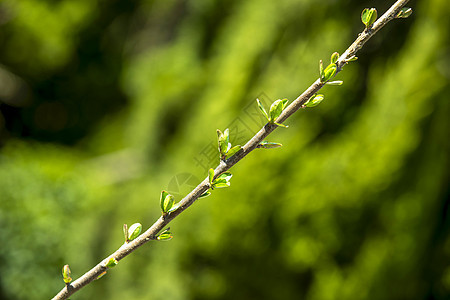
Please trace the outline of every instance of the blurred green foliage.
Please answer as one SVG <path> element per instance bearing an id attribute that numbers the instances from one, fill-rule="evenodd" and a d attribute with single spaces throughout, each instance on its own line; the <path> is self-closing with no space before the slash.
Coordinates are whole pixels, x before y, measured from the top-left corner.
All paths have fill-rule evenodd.
<path id="1" fill-rule="evenodd" d="M 318 75 L 318 60 L 327 60 L 333 51 L 342 52 L 364 27 L 359 18 L 363 7 L 376 7 L 380 15 L 394 1 L 334 1 L 286 0 L 206 1 L 4 0 L 0 2 L 0 270 L 0 299 L 49 299 L 64 286 L 60 269 L 68 263 L 75 280 L 123 243 L 122 225 L 140 222 L 147 229 L 160 214 L 158 199 L 165 188 L 179 199 L 208 174 L 207 170 L 218 163 L 218 154 L 204 155 L 216 139 L 216 129 L 230 127 L 231 143 L 250 137 L 258 124 L 247 111 L 257 110 L 255 97 L 272 101 L 279 98 L 295 99 Z M 274 132 L 268 140 L 283 143 L 283 148 L 255 151 L 232 169 L 231 188 L 213 191 L 212 196 L 198 201 L 170 225 L 175 238 L 169 242 L 151 242 L 121 262 L 104 277 L 78 292 L 71 299 L 448 299 L 450 294 L 449 181 L 449 7 L 445 0 L 411 1 L 412 17 L 394 21 L 376 35 L 336 79 L 345 80 L 342 87 L 324 87 L 325 100 L 318 107 L 300 111 L 285 123 L 291 127 Z"/>

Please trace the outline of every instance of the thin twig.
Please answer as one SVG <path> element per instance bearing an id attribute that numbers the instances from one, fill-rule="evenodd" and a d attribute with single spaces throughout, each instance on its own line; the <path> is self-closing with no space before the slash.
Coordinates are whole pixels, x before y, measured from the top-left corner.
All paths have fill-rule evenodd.
<path id="1" fill-rule="evenodd" d="M 102 274 L 108 270 L 107 263 L 112 257 L 119 261 L 147 242 L 156 239 L 157 234 L 175 218 L 191 205 L 204 193 L 210 188 L 208 177 L 199 184 L 199 185 L 180 201 L 179 207 L 174 211 L 166 215 L 161 217 L 146 231 L 134 240 L 121 246 L 121 247 L 79 278 L 71 283 L 66 285 L 52 300 L 66 299 L 71 295 L 80 289 L 96 279 Z M 401 9 L 410 0 L 399 0 L 376 21 L 370 29 L 365 29 L 344 53 L 340 57 L 336 63 L 337 67 L 336 74 L 340 72 L 349 59 L 355 55 L 369 39 L 385 25 L 394 18 Z M 267 122 L 242 148 L 242 149 L 229 159 L 225 161 L 221 161 L 214 171 L 214 178 L 228 170 L 258 146 L 271 132 L 275 130 L 278 126 Z M 326 84 L 318 79 L 286 108 L 275 122 L 281 124 L 299 109 L 316 93 Z"/>

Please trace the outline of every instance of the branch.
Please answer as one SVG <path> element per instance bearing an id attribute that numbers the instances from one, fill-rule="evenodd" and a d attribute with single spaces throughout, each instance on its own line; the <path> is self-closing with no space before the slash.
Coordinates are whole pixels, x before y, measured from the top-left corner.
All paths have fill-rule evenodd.
<path id="1" fill-rule="evenodd" d="M 68 266 L 63 269 L 64 279 L 70 279 L 66 285 L 52 300 L 65 299 L 80 289 L 101 276 L 119 261 L 150 240 L 155 240 L 158 233 L 162 231 L 171 221 L 184 211 L 212 187 L 211 181 L 228 170 L 255 149 L 259 147 L 260 143 L 281 124 L 299 109 L 307 106 L 308 102 L 332 78 L 349 62 L 355 59 L 355 55 L 369 39 L 390 21 L 395 18 L 406 17 L 410 14 L 410 10 L 402 7 L 410 0 L 399 0 L 375 22 L 373 22 L 376 18 L 376 10 L 373 18 L 370 10 L 363 12 L 363 23 L 367 25 L 365 29 L 342 55 L 333 61 L 325 70 L 321 67 L 320 77 L 307 89 L 303 93 L 281 112 L 275 120 L 270 121 L 259 130 L 241 149 L 228 159 L 222 158 L 219 164 L 215 169 L 213 174 L 206 178 L 186 196 L 181 200 L 175 209 L 164 213 L 148 230 L 133 240 L 126 238 L 126 242 L 121 247 L 79 278 L 71 283 L 70 272 Z M 364 18 L 368 18 L 366 23 Z M 327 74 L 327 70 L 331 72 Z"/>

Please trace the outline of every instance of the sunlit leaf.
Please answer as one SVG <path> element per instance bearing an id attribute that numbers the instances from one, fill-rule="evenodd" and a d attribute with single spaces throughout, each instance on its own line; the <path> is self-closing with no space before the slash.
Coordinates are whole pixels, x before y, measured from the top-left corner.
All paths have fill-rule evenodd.
<path id="1" fill-rule="evenodd" d="M 162 210 L 163 215 L 167 214 L 172 207 L 173 207 L 174 201 L 174 197 L 167 192 L 163 190 L 161 193 L 160 202 L 161 212 Z"/>
<path id="2" fill-rule="evenodd" d="M 239 145 L 237 145 L 228 150 L 226 154 L 225 159 L 227 159 L 231 157 L 235 154 L 240 150 L 243 148 Z"/>
<path id="3" fill-rule="evenodd" d="M 157 236 L 156 239 L 160 241 L 167 241 L 172 239 L 173 237 L 172 233 L 168 230 L 170 230 L 170 227 L 166 229 Z"/>
<path id="4" fill-rule="evenodd" d="M 325 82 L 331 79 L 335 74 L 337 70 L 337 68 L 336 64 L 331 64 L 327 66 L 327 67 L 324 71 L 324 80 Z"/>
<path id="5" fill-rule="evenodd" d="M 138 237 L 142 230 L 142 225 L 139 223 L 135 223 L 129 227 L 128 232 L 128 240 L 131 241 Z"/>
<path id="6" fill-rule="evenodd" d="M 365 23 L 366 28 L 370 28 L 377 18 L 377 10 L 374 8 L 366 8 L 362 11 L 361 18 L 361 19 L 364 25 Z"/>
<path id="7" fill-rule="evenodd" d="M 304 105 L 306 107 L 314 107 L 321 103 L 323 101 L 324 97 L 325 96 L 321 94 L 317 94 L 309 99 Z"/>

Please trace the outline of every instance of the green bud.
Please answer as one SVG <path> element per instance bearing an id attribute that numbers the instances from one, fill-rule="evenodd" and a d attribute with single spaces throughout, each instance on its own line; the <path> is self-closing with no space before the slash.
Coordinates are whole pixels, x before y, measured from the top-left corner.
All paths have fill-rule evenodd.
<path id="1" fill-rule="evenodd" d="M 174 197 L 163 190 L 161 193 L 160 202 L 161 212 L 162 210 L 163 215 L 165 215 L 171 210 L 174 205 Z"/>
<path id="2" fill-rule="evenodd" d="M 115 258 L 111 257 L 108 261 L 105 266 L 108 268 L 112 268 L 116 266 L 118 263 L 118 262 Z"/>
<path id="3" fill-rule="evenodd" d="M 71 276 L 70 278 L 71 272 L 69 266 L 70 265 L 64 265 L 63 270 L 62 268 L 63 279 L 66 284 L 69 284 L 72 280 Z"/>
<path id="4" fill-rule="evenodd" d="M 361 19 L 366 28 L 367 29 L 371 28 L 373 24 L 377 18 L 377 10 L 374 8 L 366 8 L 362 11 L 361 18 Z"/>
<path id="5" fill-rule="evenodd" d="M 307 101 L 304 105 L 304 107 L 314 107 L 321 103 L 323 100 L 324 99 L 324 95 L 320 94 L 316 94 Z"/>
<path id="6" fill-rule="evenodd" d="M 409 7 L 403 7 L 398 13 L 396 16 L 396 18 L 408 18 L 412 13 L 412 9 Z"/>
<path id="7" fill-rule="evenodd" d="M 331 55 L 331 63 L 334 64 L 336 63 L 339 58 L 339 53 L 335 52 Z"/>
<path id="8" fill-rule="evenodd" d="M 140 235 L 140 234 L 142 230 L 142 225 L 140 223 L 136 223 L 132 225 L 131 225 L 129 229 L 128 230 L 128 241 L 132 241 L 133 240 Z"/>

